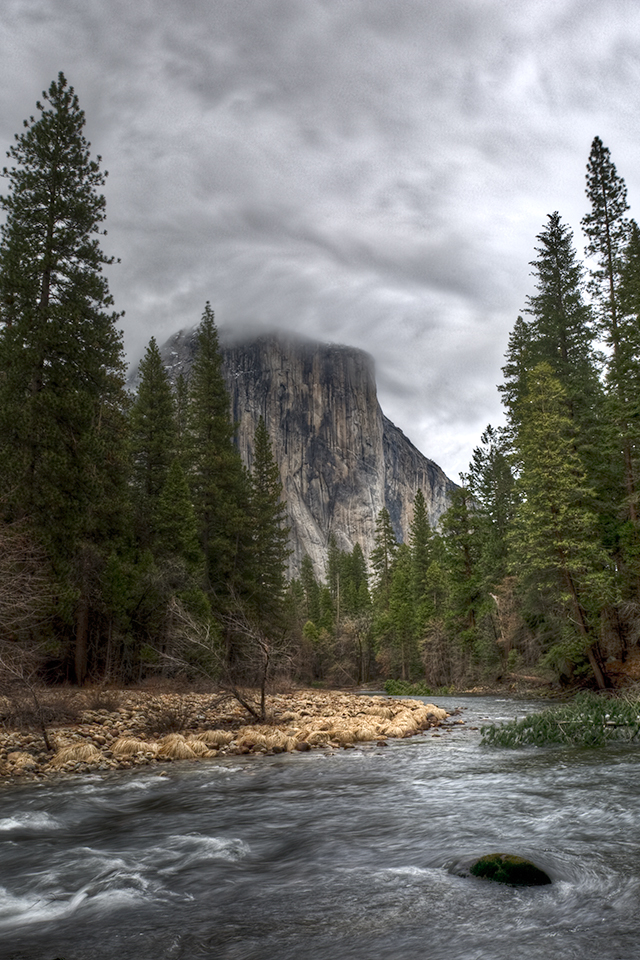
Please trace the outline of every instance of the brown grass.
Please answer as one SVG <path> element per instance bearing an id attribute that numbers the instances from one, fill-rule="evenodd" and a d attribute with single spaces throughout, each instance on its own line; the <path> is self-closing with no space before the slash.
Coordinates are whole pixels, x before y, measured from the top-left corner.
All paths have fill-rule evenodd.
<path id="1" fill-rule="evenodd" d="M 188 742 L 192 743 L 195 740 L 200 741 L 209 746 L 222 746 L 231 742 L 234 738 L 234 734 L 229 731 L 225 731 L 217 729 L 209 729 L 197 734 L 193 739 Z"/>
<path id="2" fill-rule="evenodd" d="M 99 760 L 103 757 L 101 753 L 91 742 L 83 741 L 60 747 L 52 759 L 51 764 L 56 767 L 61 766 L 68 762 L 91 762 Z"/>
<path id="3" fill-rule="evenodd" d="M 188 759 L 194 759 L 197 755 L 181 734 L 177 733 L 173 733 L 168 735 L 158 742 L 158 755 L 164 757 L 177 760 Z"/>
<path id="4" fill-rule="evenodd" d="M 157 753 L 158 748 L 156 744 L 138 740 L 133 738 L 122 737 L 115 741 L 111 748 L 113 755 L 119 757 L 129 757 L 143 753 Z"/>

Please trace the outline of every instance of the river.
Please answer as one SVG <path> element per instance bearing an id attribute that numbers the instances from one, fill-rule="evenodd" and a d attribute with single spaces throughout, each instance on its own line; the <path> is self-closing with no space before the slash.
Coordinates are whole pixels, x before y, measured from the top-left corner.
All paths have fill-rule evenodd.
<path id="1" fill-rule="evenodd" d="M 352 750 L 218 760 L 12 788 L 0 795 L 0 957 L 4 960 L 283 960 L 536 960 L 635 960 L 640 954 L 640 748 L 504 750 L 480 746 L 480 723 L 521 715 L 540 705 L 489 698 L 435 699 L 443 707 L 462 706 L 466 725 L 380 746 L 364 745 Z M 533 860 L 553 877 L 552 885 L 539 888 L 510 888 L 460 875 L 471 858 L 494 851 L 519 853 Z"/>

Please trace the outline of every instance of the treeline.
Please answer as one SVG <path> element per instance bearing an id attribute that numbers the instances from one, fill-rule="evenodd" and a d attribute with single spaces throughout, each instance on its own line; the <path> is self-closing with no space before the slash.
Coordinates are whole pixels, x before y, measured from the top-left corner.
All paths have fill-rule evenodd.
<path id="1" fill-rule="evenodd" d="M 501 389 L 507 426 L 487 429 L 437 531 L 430 529 L 423 493 L 417 493 L 407 542 L 399 543 L 386 509 L 377 518 L 375 544 L 367 565 L 360 545 L 345 554 L 331 540 L 323 583 L 306 557 L 299 577 L 287 584 L 288 534 L 280 481 L 264 421 L 257 426 L 250 471 L 243 466 L 236 447 L 213 312 L 206 304 L 198 333 L 198 350 L 189 379 L 170 382 L 153 338 L 142 361 L 137 395 L 126 392 L 124 350 L 103 268 L 112 262 L 100 248 L 106 205 L 100 190 L 106 179 L 83 134 L 85 116 L 61 73 L 9 149 L 0 243 L 0 677 L 132 682 L 153 674 L 215 677 L 241 696 L 245 685 L 261 688 L 263 715 L 265 683 L 277 673 L 307 682 L 356 683 L 388 678 L 440 687 L 502 677 L 515 667 L 541 667 L 566 682 L 610 683 L 610 662 L 625 659 L 640 635 L 640 526 L 638 494 L 640 411 L 640 231 L 628 214 L 626 188 L 601 140 L 595 138 L 587 167 L 586 268 L 577 255 L 571 230 L 554 211 L 539 233 L 532 267 L 535 287 L 510 336 Z"/>
<path id="2" fill-rule="evenodd" d="M 199 348 L 188 383 L 181 379 L 173 390 L 153 338 L 140 365 L 140 386 L 134 398 L 126 390 L 122 340 L 103 268 L 112 262 L 99 246 L 105 210 L 99 157 L 93 161 L 83 131 L 85 118 L 73 90 L 60 73 L 7 153 L 14 165 L 3 171 L 11 190 L 1 201 L 6 214 L 0 240 L 0 669 L 3 679 L 21 679 L 34 671 L 53 680 L 136 681 L 153 672 L 224 677 L 230 683 L 263 683 L 281 645 L 286 625 L 285 574 L 289 553 L 279 477 L 264 421 L 256 429 L 251 471 L 245 470 L 236 447 L 213 312 L 207 303 L 198 332 Z"/>
<path id="3" fill-rule="evenodd" d="M 640 639 L 640 526 L 638 492 L 640 444 L 640 230 L 628 212 L 626 187 L 601 140 L 595 137 L 588 160 L 586 192 L 590 208 L 582 221 L 587 266 L 579 259 L 571 230 L 554 211 L 537 236 L 532 272 L 535 287 L 510 336 L 500 389 L 506 413 L 506 427 L 487 427 L 436 534 L 422 529 L 422 504 L 417 500 L 409 543 L 399 547 L 385 515 L 379 517 L 370 616 L 369 651 L 384 676 L 425 680 L 433 687 L 501 678 L 515 668 L 544 668 L 545 675 L 567 683 L 585 683 L 604 688 L 612 684 L 612 662 L 623 662 Z M 304 588 L 313 626 L 305 627 L 308 636 L 321 636 L 328 615 L 312 616 L 309 588 Z M 336 589 L 329 591 L 336 607 Z"/>

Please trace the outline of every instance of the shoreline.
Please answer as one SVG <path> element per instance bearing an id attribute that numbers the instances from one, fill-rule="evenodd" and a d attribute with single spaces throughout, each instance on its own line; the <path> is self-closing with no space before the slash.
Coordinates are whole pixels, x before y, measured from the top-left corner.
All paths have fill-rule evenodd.
<path id="1" fill-rule="evenodd" d="M 268 697 L 269 719 L 263 724 L 248 721 L 247 712 L 235 700 L 218 694 L 160 693 L 128 690 L 103 692 L 104 706 L 78 708 L 77 718 L 70 722 L 53 723 L 46 728 L 53 751 L 47 751 L 41 731 L 9 729 L 0 733 L 0 787 L 71 777 L 79 774 L 102 773 L 181 761 L 200 761 L 238 755 L 271 755 L 283 752 L 348 749 L 362 743 L 386 744 L 386 740 L 410 737 L 442 725 L 452 716 L 443 709 L 410 697 L 389 697 L 385 695 L 304 689 L 285 694 L 273 694 Z M 78 703 L 91 702 L 91 694 L 74 693 Z M 451 722 L 463 725 L 460 718 Z"/>

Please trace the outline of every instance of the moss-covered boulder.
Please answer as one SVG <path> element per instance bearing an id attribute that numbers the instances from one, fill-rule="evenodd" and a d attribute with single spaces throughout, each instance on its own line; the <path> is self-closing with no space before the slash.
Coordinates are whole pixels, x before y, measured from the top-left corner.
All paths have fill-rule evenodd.
<path id="1" fill-rule="evenodd" d="M 516 855 L 497 853 L 493 853 L 482 857 L 473 863 L 470 868 L 471 875 L 496 882 L 516 886 L 535 886 L 546 885 L 552 882 L 549 876 L 529 860 Z"/>

